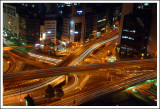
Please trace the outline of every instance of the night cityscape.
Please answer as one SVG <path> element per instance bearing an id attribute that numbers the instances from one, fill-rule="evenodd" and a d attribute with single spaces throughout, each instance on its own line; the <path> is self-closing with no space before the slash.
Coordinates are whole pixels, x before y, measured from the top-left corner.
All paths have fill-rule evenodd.
<path id="1" fill-rule="evenodd" d="M 3 2 L 2 15 L 3 26 L 2 30 L 3 50 L 3 85 L 2 106 L 6 107 L 9 106 L 65 106 L 117 106 L 157 106 L 157 78 L 157 14 L 158 4 L 154 2 L 144 3 L 120 3 L 78 3 L 74 2 L 56 3 L 53 2 L 49 3 L 33 2 L 11 3 Z"/>

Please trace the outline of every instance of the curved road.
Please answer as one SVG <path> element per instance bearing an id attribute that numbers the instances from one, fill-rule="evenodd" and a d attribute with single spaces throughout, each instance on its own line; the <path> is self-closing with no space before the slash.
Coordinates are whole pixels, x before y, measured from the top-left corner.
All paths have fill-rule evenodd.
<path id="1" fill-rule="evenodd" d="M 115 39 L 117 38 L 117 36 L 106 40 L 94 45 L 86 50 L 86 51 L 79 56 L 78 59 L 77 59 L 72 63 L 68 66 L 76 65 L 86 57 L 91 51 L 105 43 Z M 44 87 L 44 86 L 49 84 L 53 82 L 52 80 L 51 82 L 51 79 L 56 79 L 55 78 L 51 78 L 50 80 L 46 81 L 44 85 L 44 83 L 33 86 L 22 90 L 21 95 L 23 93 L 27 93 L 40 88 Z M 77 75 L 74 74 L 75 80 L 74 84 L 73 84 L 69 87 L 65 88 L 64 91 L 66 93 L 70 91 L 76 87 L 78 83 L 78 80 Z M 9 94 L 12 94 L 12 96 L 19 94 L 18 91 L 16 94 L 16 90 L 15 92 Z M 9 95 L 6 94 L 6 96 L 5 95 L 4 93 L 4 97 L 5 97 L 9 96 Z M 59 78 L 63 77 L 63 75 L 59 77 Z M 64 66 L 64 65 L 65 64 L 61 65 Z M 37 86 L 39 87 L 36 87 Z"/>

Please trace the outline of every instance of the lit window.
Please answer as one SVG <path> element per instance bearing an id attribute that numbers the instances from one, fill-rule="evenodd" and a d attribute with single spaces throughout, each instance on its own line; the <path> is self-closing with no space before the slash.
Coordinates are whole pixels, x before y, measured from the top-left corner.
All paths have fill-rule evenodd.
<path id="1" fill-rule="evenodd" d="M 105 19 L 101 19 L 103 20 L 98 20 L 98 22 L 102 22 L 107 20 Z"/>
<path id="2" fill-rule="evenodd" d="M 150 4 L 148 3 L 144 3 L 144 6 L 148 6 Z"/>
<path id="3" fill-rule="evenodd" d="M 140 6 L 136 7 L 139 9 L 142 7 Z"/>
<path id="4" fill-rule="evenodd" d="M 36 5 L 32 5 L 33 9 L 35 6 Z"/>
<path id="5" fill-rule="evenodd" d="M 127 39 L 128 39 L 128 36 L 122 36 L 122 38 Z"/>
<path id="6" fill-rule="evenodd" d="M 129 31 L 135 33 L 137 31 L 134 30 Z"/>
<path id="7" fill-rule="evenodd" d="M 124 52 L 121 52 L 121 54 L 124 54 Z"/>
<path id="8" fill-rule="evenodd" d="M 128 39 L 133 40 L 135 39 L 131 37 L 127 37 L 129 38 Z"/>
<path id="9" fill-rule="evenodd" d="M 46 32 L 49 34 L 51 34 L 51 31 Z"/>
<path id="10" fill-rule="evenodd" d="M 61 14 L 64 12 L 60 11 Z"/>
<path id="11" fill-rule="evenodd" d="M 122 46 L 122 47 L 120 48 L 125 49 L 127 48 Z"/>
<path id="12" fill-rule="evenodd" d="M 128 30 L 126 29 L 124 29 L 122 30 L 128 32 Z"/>
<path id="13" fill-rule="evenodd" d="M 134 50 L 131 48 L 126 48 L 129 50 Z"/>
<path id="14" fill-rule="evenodd" d="M 73 32 L 76 34 L 78 34 L 78 31 Z"/>

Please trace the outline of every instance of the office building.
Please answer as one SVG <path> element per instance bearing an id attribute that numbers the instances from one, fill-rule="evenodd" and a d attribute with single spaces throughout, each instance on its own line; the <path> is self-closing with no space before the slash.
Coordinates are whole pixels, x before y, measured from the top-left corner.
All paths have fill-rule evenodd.
<path id="1" fill-rule="evenodd" d="M 147 46 L 151 27 L 151 18 L 153 18 L 152 13 L 152 5 L 154 4 L 148 4 L 146 5 L 145 3 L 133 4 L 134 3 L 125 4 L 127 3 L 123 4 L 121 20 L 120 25 L 119 38 L 120 38 L 119 42 L 120 42 L 119 50 L 119 54 L 120 58 L 133 58 L 131 57 L 138 58 L 145 58 L 149 55 L 147 52 Z"/>
<path id="2" fill-rule="evenodd" d="M 56 44 L 56 35 L 57 21 L 55 20 L 45 20 L 44 23 L 44 28 L 45 32 L 41 34 L 45 35 L 43 36 L 44 38 L 43 37 L 45 44 L 53 43 Z M 43 26 L 41 27 L 43 28 Z M 43 29 L 41 30 L 43 31 Z"/>
<path id="3" fill-rule="evenodd" d="M 16 7 L 6 4 L 3 4 L 3 32 L 4 34 L 3 35 L 4 37 L 10 34 L 15 37 L 18 37 L 19 35 L 19 16 L 17 12 L 16 14 Z"/>

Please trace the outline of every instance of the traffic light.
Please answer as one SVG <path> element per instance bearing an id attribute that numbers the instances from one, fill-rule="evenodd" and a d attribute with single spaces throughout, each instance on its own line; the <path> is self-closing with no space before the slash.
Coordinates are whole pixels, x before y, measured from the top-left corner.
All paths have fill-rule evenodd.
<path id="1" fill-rule="evenodd" d="M 35 102 L 34 101 L 30 96 L 28 93 L 27 97 L 25 97 L 27 107 L 28 106 L 35 106 Z"/>

